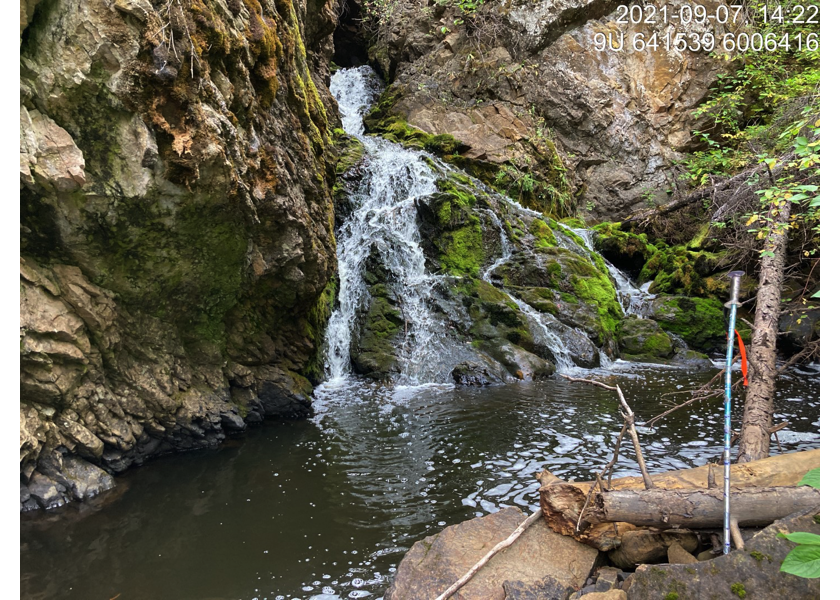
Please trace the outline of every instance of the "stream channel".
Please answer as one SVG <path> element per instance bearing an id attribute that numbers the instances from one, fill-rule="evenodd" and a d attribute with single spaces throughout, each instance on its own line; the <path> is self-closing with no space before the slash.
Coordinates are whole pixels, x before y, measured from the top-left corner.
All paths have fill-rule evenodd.
<path id="1" fill-rule="evenodd" d="M 429 314 L 427 294 L 435 279 L 425 271 L 412 206 L 418 189 L 434 190 L 431 170 L 411 152 L 384 140 L 362 136 L 361 112 L 347 113 L 348 96 L 360 107 L 373 101 L 373 90 L 349 86 L 341 71 L 333 81 L 347 131 L 360 137 L 373 158 L 385 157 L 370 179 L 364 201 L 339 232 L 340 307 L 332 315 L 325 338 L 328 381 L 315 391 L 313 420 L 269 422 L 214 449 L 164 457 L 118 478 L 118 488 L 87 503 L 21 515 L 21 597 L 33 599 L 290 599 L 381 598 L 401 557 L 415 542 L 450 525 L 512 505 L 531 512 L 538 506 L 536 473 L 546 468 L 564 479 L 588 480 L 609 460 L 620 425 L 616 396 L 611 391 L 558 379 L 480 387 L 458 387 L 442 381 L 459 354 Z M 351 375 L 348 354 L 356 304 L 365 300 L 358 269 L 375 243 L 403 287 L 404 311 L 412 311 L 400 377 L 392 384 L 371 383 Z M 651 472 L 704 465 L 722 454 L 723 405 L 720 399 L 704 401 L 639 431 Z M 722 367 L 720 360 L 704 369 L 691 370 L 602 359 L 602 367 L 587 371 L 571 367 L 560 344 L 545 338 L 559 369 L 621 386 L 640 423 L 671 406 L 661 394 L 704 384 Z M 792 423 L 773 444 L 772 453 L 816 448 L 820 445 L 819 365 L 790 369 L 779 378 L 775 420 Z M 647 290 L 634 290 L 613 271 L 626 312 L 643 311 Z M 637 474 L 637 464 L 627 443 L 615 471 L 616 476 Z M 536 312 L 517 302 L 530 317 L 535 338 L 543 327 Z M 740 415 L 742 401 L 736 397 L 732 414 Z M 483 274 L 487 280 L 504 255 Z"/>

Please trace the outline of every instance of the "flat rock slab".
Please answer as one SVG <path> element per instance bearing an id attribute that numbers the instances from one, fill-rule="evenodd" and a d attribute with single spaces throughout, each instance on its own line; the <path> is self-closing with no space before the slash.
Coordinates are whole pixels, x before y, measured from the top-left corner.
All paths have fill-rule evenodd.
<path id="1" fill-rule="evenodd" d="M 735 598 L 817 600 L 820 596 L 818 579 L 805 579 L 786 573 L 780 572 L 779 567 L 789 551 L 795 546 L 792 542 L 776 537 L 779 532 L 789 533 L 795 531 L 819 533 L 819 525 L 813 520 L 819 509 L 780 520 L 764 529 L 747 542 L 744 550 L 732 550 L 729 554 L 710 560 L 692 564 L 670 565 L 643 565 L 638 568 L 626 593 L 629 600 L 648 600 L 654 598 L 665 598 L 672 593 L 681 600 L 705 600 L 716 599 L 727 600 Z"/>
<path id="2" fill-rule="evenodd" d="M 526 517 L 518 508 L 506 508 L 496 513 L 447 527 L 438 534 L 415 543 L 400 563 L 391 586 L 385 594 L 385 600 L 433 600 L 466 572 L 499 542 L 507 538 Z M 459 600 L 505 600 L 504 582 L 545 585 L 544 579 L 550 577 L 557 586 L 567 585 L 578 589 L 584 584 L 595 563 L 599 552 L 568 537 L 557 534 L 550 530 L 542 518 L 532 525 L 510 546 L 495 556 L 461 589 L 452 598 Z"/>

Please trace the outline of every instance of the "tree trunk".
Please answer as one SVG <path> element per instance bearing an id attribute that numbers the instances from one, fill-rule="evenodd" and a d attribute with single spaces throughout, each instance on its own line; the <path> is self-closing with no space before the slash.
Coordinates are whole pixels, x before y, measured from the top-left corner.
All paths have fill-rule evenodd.
<path id="1" fill-rule="evenodd" d="M 785 258 L 787 239 L 787 229 L 791 208 L 790 202 L 786 202 L 781 207 L 765 243 L 761 262 L 753 332 L 749 362 L 751 372 L 744 409 L 737 462 L 749 462 L 769 457 L 770 431 L 773 419 L 776 370 L 776 342 L 781 304 L 781 292 L 784 279 Z"/>

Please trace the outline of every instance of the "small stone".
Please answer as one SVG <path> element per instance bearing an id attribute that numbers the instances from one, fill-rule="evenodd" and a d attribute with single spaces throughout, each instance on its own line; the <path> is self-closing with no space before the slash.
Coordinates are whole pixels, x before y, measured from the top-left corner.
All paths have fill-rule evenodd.
<path id="1" fill-rule="evenodd" d="M 669 564 L 689 564 L 698 562 L 698 559 L 678 544 L 674 543 L 669 546 L 667 554 Z"/>
<path id="2" fill-rule="evenodd" d="M 722 555 L 719 553 L 715 553 L 713 549 L 710 548 L 701 552 L 696 556 L 699 561 L 705 561 L 713 559 Z"/>

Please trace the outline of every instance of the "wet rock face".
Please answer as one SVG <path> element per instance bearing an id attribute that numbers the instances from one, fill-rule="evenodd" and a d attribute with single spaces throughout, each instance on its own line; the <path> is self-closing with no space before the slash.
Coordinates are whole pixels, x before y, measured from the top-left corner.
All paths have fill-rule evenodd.
<path id="1" fill-rule="evenodd" d="M 592 202 L 594 217 L 624 217 L 631 210 L 665 200 L 675 184 L 670 166 L 692 147 L 692 131 L 702 126 L 691 114 L 707 95 L 718 74 L 728 66 L 703 54 L 656 51 L 598 51 L 594 39 L 599 34 L 630 43 L 637 32 L 649 38 L 655 30 L 661 35 L 663 24 L 618 24 L 618 2 L 595 0 L 494 1 L 485 3 L 474 15 L 465 16 L 458 7 L 429 9 L 423 0 L 402 0 L 397 4 L 387 30 L 369 51 L 393 83 L 389 115 L 401 115 L 410 124 L 432 134 L 451 134 L 467 146 L 459 154 L 495 176 L 502 165 L 513 166 L 556 184 L 551 178 L 555 147 L 580 206 Z"/>
<path id="2" fill-rule="evenodd" d="M 20 450 L 22 508 L 49 507 L 112 487 L 111 475 L 158 453 L 216 444 L 227 434 L 268 416 L 301 417 L 310 413 L 311 379 L 318 378 L 317 348 L 328 312 L 335 261 L 331 188 L 335 176 L 330 133 L 337 120 L 336 108 L 326 88 L 334 18 L 331 4 L 206 1 L 182 5 L 149 0 L 86 1 L 71 4 L 45 0 L 21 3 L 20 134 L 21 238 L 21 359 Z"/>

